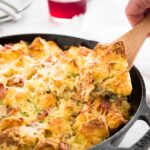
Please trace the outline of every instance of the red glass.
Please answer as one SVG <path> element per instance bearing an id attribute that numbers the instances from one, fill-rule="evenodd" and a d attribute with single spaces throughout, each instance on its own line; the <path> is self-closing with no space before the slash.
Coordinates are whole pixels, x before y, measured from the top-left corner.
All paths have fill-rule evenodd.
<path id="1" fill-rule="evenodd" d="M 86 4 L 87 0 L 48 0 L 49 9 L 50 15 L 56 18 L 61 18 L 70 19 L 74 17 L 76 15 L 84 14 L 86 10 Z"/>

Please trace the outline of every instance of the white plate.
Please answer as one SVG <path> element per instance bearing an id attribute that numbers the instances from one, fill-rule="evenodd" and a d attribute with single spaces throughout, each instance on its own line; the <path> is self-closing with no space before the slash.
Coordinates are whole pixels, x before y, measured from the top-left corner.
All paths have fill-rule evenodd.
<path id="1" fill-rule="evenodd" d="M 22 11 L 26 8 L 31 4 L 32 0 L 2 0 L 8 3 L 9 4 L 13 5 L 17 10 L 15 11 L 14 9 L 14 12 L 18 12 L 17 13 Z M 11 19 L 11 17 L 10 17 L 2 11 L 0 9 L 0 22 L 2 22 L 7 21 Z M 11 10 L 13 9 L 11 8 L 6 5 L 7 8 Z M 0 5 L 4 5 L 1 1 L 1 0 L 0 1 Z"/>

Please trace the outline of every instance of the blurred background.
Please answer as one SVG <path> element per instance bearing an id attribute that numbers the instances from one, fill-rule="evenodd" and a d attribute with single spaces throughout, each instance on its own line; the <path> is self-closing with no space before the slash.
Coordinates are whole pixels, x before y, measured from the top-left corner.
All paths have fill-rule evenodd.
<path id="1" fill-rule="evenodd" d="M 66 13 L 67 19 L 58 19 L 59 13 L 55 13 L 56 7 L 53 5 L 52 7 L 48 6 L 48 0 L 0 0 L 0 37 L 8 35 L 28 33 L 48 33 L 68 35 L 84 38 L 86 39 L 98 41 L 102 43 L 107 43 L 112 41 L 131 29 L 131 27 L 125 15 L 125 8 L 129 0 L 87 0 L 87 4 L 82 4 L 81 10 L 77 9 L 77 11 L 71 13 Z M 146 84 L 147 90 L 147 99 L 149 103 L 150 83 L 150 40 L 148 37 L 141 49 L 140 53 L 136 59 L 135 64 L 143 75 Z M 122 142 L 120 146 L 123 147 L 128 147 L 140 138 L 149 128 L 144 121 L 137 121 L 133 127 L 130 130 Z M 77 12 L 78 16 L 74 16 Z M 12 5 L 8 7 L 8 4 Z M 53 7 L 54 9 L 52 13 Z M 73 7 L 71 11 L 74 9 Z M 62 8 L 62 6 L 59 7 Z"/>

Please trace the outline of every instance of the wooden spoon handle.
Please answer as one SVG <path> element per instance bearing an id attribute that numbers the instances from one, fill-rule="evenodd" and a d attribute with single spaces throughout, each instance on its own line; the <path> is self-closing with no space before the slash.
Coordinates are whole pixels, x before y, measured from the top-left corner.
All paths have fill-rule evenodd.
<path id="1" fill-rule="evenodd" d="M 116 40 L 117 41 L 123 41 L 125 48 L 126 53 L 129 66 L 129 70 L 132 67 L 134 60 L 138 53 L 144 41 L 148 34 L 149 32 L 150 34 L 150 15 L 147 16 L 138 24 L 131 30 Z"/>

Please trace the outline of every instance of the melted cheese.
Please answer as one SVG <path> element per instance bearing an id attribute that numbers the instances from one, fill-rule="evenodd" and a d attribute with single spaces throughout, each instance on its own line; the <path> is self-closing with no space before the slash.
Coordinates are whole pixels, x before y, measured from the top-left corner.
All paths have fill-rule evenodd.
<path id="1" fill-rule="evenodd" d="M 109 137 L 109 132 L 120 127 L 121 125 L 126 123 L 129 118 L 129 114 L 130 106 L 127 100 L 127 96 L 131 93 L 132 88 L 129 73 L 127 72 L 128 66 L 123 50 L 124 50 L 121 42 L 111 45 L 99 45 L 93 50 L 79 46 L 80 47 L 71 46 L 67 51 L 63 51 L 54 41 L 46 41 L 38 37 L 30 45 L 22 41 L 18 43 L 2 46 L 0 46 L 0 129 L 0 149 L 9 150 L 15 150 L 34 149 L 38 150 L 46 148 L 51 149 L 62 149 L 66 150 L 69 148 L 73 150 L 84 150 L 97 144 Z"/>

